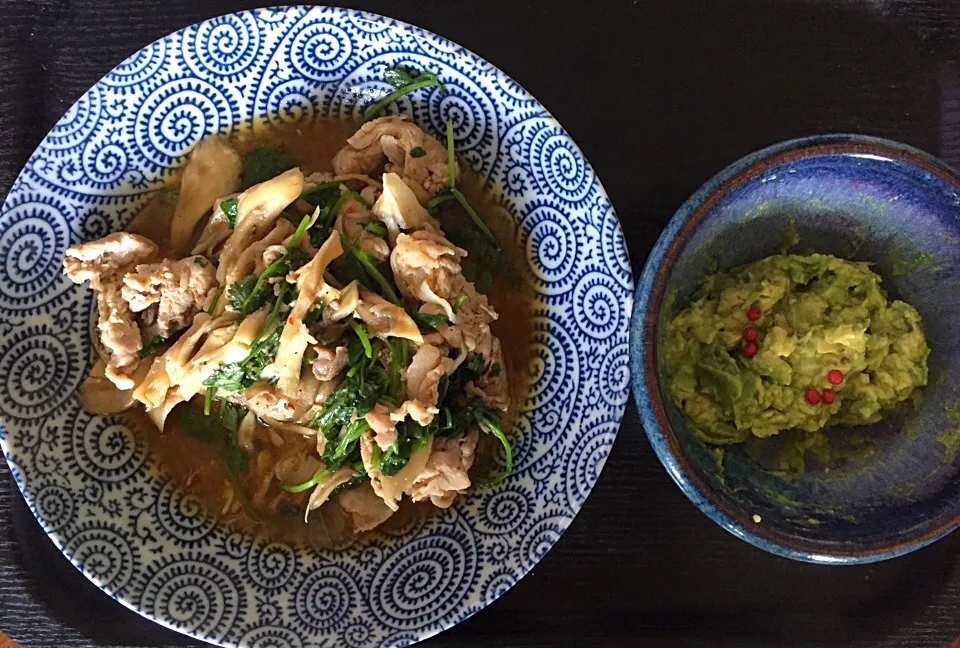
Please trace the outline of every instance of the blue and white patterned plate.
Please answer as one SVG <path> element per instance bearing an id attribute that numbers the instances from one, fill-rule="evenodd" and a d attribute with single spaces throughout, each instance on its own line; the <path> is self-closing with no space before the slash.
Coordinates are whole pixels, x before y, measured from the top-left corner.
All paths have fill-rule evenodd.
<path id="1" fill-rule="evenodd" d="M 112 597 L 163 625 L 214 643 L 250 646 L 395 646 L 422 640 L 472 615 L 510 588 L 558 541 L 591 490 L 614 441 L 629 392 L 628 331 L 634 285 L 626 249 L 615 213 L 591 167 L 557 122 L 518 84 L 471 52 L 421 29 L 367 13 L 327 8 L 286 8 L 229 15 L 192 26 L 147 46 L 108 74 L 76 103 L 45 138 L 12 187 L 0 215 L 0 441 L 15 480 L 44 530 L 76 567 Z M 62 252 L 71 244 L 100 237 L 123 226 L 184 159 L 185 152 L 205 134 L 235 132 L 262 120 L 273 123 L 359 114 L 358 106 L 390 90 L 381 77 L 384 66 L 397 63 L 433 69 L 447 85 L 446 97 L 433 90 L 402 100 L 399 108 L 438 132 L 449 117 L 454 121 L 457 148 L 478 171 L 503 190 L 534 272 L 537 291 L 535 385 L 515 437 L 516 470 L 502 486 L 473 493 L 450 509 L 394 537 L 381 536 L 333 554 L 258 542 L 213 522 L 194 499 L 163 474 L 145 443 L 116 419 L 87 415 L 79 407 L 76 392 L 94 356 L 88 337 L 96 309 L 90 291 L 61 277 Z"/>

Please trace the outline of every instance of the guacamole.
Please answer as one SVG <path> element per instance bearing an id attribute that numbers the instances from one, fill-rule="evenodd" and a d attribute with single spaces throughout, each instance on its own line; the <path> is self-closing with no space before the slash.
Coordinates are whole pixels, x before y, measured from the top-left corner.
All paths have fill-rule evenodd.
<path id="1" fill-rule="evenodd" d="M 669 393 L 688 418 L 698 438 L 713 445 L 739 444 L 752 436 L 766 438 L 787 430 L 818 431 L 829 425 L 871 424 L 928 382 L 927 358 L 930 353 L 917 309 L 901 301 L 888 301 L 879 277 L 866 263 L 852 262 L 825 254 L 777 255 L 726 272 L 709 275 L 691 303 L 668 323 L 661 349 Z"/>

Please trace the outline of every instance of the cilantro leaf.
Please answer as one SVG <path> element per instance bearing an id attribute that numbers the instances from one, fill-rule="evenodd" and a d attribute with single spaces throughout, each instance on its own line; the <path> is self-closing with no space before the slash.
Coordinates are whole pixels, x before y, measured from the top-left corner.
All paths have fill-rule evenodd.
<path id="1" fill-rule="evenodd" d="M 320 206 L 325 205 L 335 199 L 340 193 L 340 182 L 331 181 L 320 183 L 313 187 L 303 191 L 300 197 L 305 201 L 314 206 Z"/>
<path id="2" fill-rule="evenodd" d="M 258 281 L 258 275 L 251 274 L 234 281 L 228 288 L 227 294 L 230 305 L 239 313 L 244 314 L 255 311 L 264 305 L 273 295 L 273 286 L 269 283 Z"/>
<path id="3" fill-rule="evenodd" d="M 293 167 L 293 161 L 281 147 L 258 147 L 246 152 L 242 158 L 242 187 L 246 188 L 266 181 Z"/>
<path id="4" fill-rule="evenodd" d="M 417 324 L 426 328 L 435 329 L 439 327 L 440 325 L 448 322 L 447 316 L 443 314 L 433 314 L 424 312 L 417 310 L 410 310 L 409 313 Z"/>
<path id="5" fill-rule="evenodd" d="M 230 198 L 232 199 L 225 200 L 220 203 L 220 209 L 224 214 L 228 221 L 228 223 L 231 229 L 235 228 L 238 212 L 238 204 L 239 202 L 237 198 Z"/>

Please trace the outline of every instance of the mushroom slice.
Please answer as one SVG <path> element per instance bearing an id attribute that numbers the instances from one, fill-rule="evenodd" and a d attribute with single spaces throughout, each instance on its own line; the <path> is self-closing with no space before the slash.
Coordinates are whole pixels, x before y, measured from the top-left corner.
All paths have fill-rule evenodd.
<path id="1" fill-rule="evenodd" d="M 414 192 L 397 173 L 384 173 L 383 178 L 383 192 L 377 200 L 373 207 L 373 212 L 384 224 L 388 231 L 391 246 L 396 244 L 397 237 L 401 230 L 432 228 L 437 228 L 437 222 L 421 204 Z"/>
<path id="2" fill-rule="evenodd" d="M 274 361 L 263 370 L 264 377 L 277 379 L 278 391 L 285 396 L 296 399 L 297 395 L 303 356 L 308 345 L 316 343 L 303 321 L 313 306 L 317 301 L 329 299 L 328 295 L 338 296 L 339 292 L 324 281 L 324 274 L 329 264 L 343 253 L 340 237 L 334 231 L 312 260 L 307 264 L 298 270 L 297 284 L 298 296 L 284 326 Z"/>
<path id="3" fill-rule="evenodd" d="M 282 211 L 300 196 L 304 185 L 304 176 L 298 167 L 287 171 L 269 180 L 248 189 L 239 196 L 235 228 L 221 250 L 217 279 L 223 286 L 227 275 L 238 258 L 250 244 L 261 239 L 274 228 L 274 224 Z"/>
<path id="4" fill-rule="evenodd" d="M 217 198 L 236 191 L 240 183 L 241 159 L 238 153 L 222 135 L 212 135 L 200 141 L 194 148 L 184 169 L 178 201 L 171 224 L 170 239 L 169 244 L 172 251 L 177 254 L 185 250 L 199 221 L 210 209 Z"/>

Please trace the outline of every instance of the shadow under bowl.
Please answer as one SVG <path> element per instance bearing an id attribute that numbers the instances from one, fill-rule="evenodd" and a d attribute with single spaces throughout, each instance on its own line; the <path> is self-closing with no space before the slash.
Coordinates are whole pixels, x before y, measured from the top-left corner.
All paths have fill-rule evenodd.
<path id="1" fill-rule="evenodd" d="M 960 176 L 938 159 L 900 143 L 857 135 L 823 135 L 780 143 L 741 159 L 710 180 L 679 209 L 655 245 L 639 281 L 631 331 L 631 364 L 635 399 L 652 446 L 673 479 L 696 506 L 726 530 L 766 551 L 797 560 L 841 564 L 874 562 L 901 555 L 935 541 L 960 525 L 960 422 L 951 410 L 960 398 L 960 381 L 953 367 L 960 365 Z M 796 477 L 778 477 L 737 446 L 727 449 L 721 469 L 711 451 L 693 436 L 683 416 L 668 395 L 659 344 L 667 323 L 688 301 L 706 275 L 783 252 L 788 237 L 798 241 L 790 253 L 819 252 L 872 263 L 891 299 L 903 299 L 918 309 L 931 350 L 929 381 L 920 403 L 855 431 L 834 429 L 831 441 L 864 437 L 863 460 L 813 468 Z"/>

